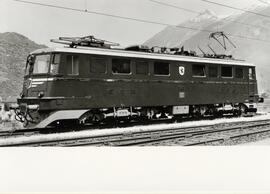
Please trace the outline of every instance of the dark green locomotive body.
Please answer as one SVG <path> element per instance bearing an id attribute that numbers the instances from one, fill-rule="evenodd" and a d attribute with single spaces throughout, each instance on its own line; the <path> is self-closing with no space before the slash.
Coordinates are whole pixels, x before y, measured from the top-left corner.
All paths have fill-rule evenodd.
<path id="1" fill-rule="evenodd" d="M 95 48 L 84 49 L 74 48 L 60 48 L 58 49 L 44 49 L 36 51 L 31 54 L 33 62 L 32 67 L 27 67 L 23 90 L 18 103 L 22 111 L 30 109 L 35 109 L 41 116 L 44 112 L 45 117 L 58 110 L 98 110 L 108 112 L 109 108 L 113 111 L 115 116 L 116 109 L 130 108 L 139 109 L 153 107 L 164 107 L 171 110 L 167 113 L 172 113 L 173 107 L 188 107 L 190 113 L 192 107 L 213 106 L 220 107 L 226 104 L 236 105 L 245 103 L 248 109 L 256 106 L 253 104 L 249 107 L 248 103 L 255 103 L 258 101 L 258 94 L 255 70 L 255 66 L 242 61 L 185 56 L 107 49 Z"/>

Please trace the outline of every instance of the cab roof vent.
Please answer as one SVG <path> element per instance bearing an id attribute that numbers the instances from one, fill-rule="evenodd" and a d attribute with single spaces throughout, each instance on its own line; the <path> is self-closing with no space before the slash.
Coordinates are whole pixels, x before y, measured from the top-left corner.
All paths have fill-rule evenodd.
<path id="1" fill-rule="evenodd" d="M 125 50 L 132 51 L 137 51 L 146 52 L 150 52 L 151 50 L 148 46 L 142 45 L 131 45 L 133 46 L 126 47 Z"/>

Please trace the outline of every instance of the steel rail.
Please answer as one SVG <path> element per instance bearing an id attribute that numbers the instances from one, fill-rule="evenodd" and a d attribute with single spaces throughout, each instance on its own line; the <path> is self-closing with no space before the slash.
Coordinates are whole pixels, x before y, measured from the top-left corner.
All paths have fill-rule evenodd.
<path id="1" fill-rule="evenodd" d="M 5 138 L 17 136 L 28 136 L 36 134 L 47 134 L 63 132 L 77 131 L 92 130 L 103 129 L 115 127 L 119 127 L 121 128 L 125 127 L 138 126 L 138 124 L 144 124 L 145 126 L 155 124 L 160 124 L 173 123 L 172 119 L 160 119 L 158 120 L 153 120 L 145 121 L 142 123 L 135 121 L 133 121 L 128 123 L 122 122 L 124 123 L 119 123 L 117 124 L 113 123 L 107 124 L 109 123 L 104 123 L 97 125 L 89 125 L 70 127 L 56 127 L 36 128 L 24 128 L 5 130 L 0 130 L 0 138 Z M 194 119 L 190 118 L 189 118 L 184 118 L 182 122 L 195 120 Z"/>
<path id="2" fill-rule="evenodd" d="M 189 139 L 199 136 L 225 132 L 241 130 L 245 130 L 250 129 L 256 127 L 266 127 L 270 126 L 270 123 L 260 123 L 262 124 L 257 124 L 245 126 L 241 126 L 229 127 L 221 129 L 215 130 L 215 129 L 207 131 L 195 132 L 193 133 L 189 136 L 185 136 L 177 135 L 177 134 L 163 138 L 159 138 L 151 140 L 147 140 L 139 142 L 131 143 L 127 144 L 123 144 L 120 146 L 125 146 L 144 145 L 148 145 L 155 142 L 161 142 L 165 140 L 171 140 L 178 139 L 178 141 L 182 141 L 186 140 L 189 141 Z M 199 142 L 195 143 L 192 143 L 184 144 L 184 146 L 193 145 L 199 145 L 206 144 L 203 142 Z M 205 142 L 213 141 L 218 141 L 221 139 L 223 140 L 224 138 L 220 138 L 213 140 L 207 140 L 207 138 L 204 139 L 206 139 Z"/>
<path id="3" fill-rule="evenodd" d="M 206 145 L 217 142 L 225 143 L 226 141 L 233 140 L 238 138 L 239 139 L 245 137 L 249 137 L 249 136 L 262 134 L 269 133 L 270 135 L 270 129 L 258 130 L 259 129 L 253 131 L 240 133 L 237 133 L 233 135 L 231 134 L 230 136 L 226 137 L 215 138 L 207 140 L 200 141 L 186 144 L 183 146 L 191 146 L 202 145 Z"/>
<path id="4" fill-rule="evenodd" d="M 89 137 L 71 138 L 56 140 L 51 140 L 32 142 L 16 143 L 3 146 L 91 146 L 92 145 L 99 146 L 107 145 L 118 146 L 147 145 L 147 144 L 157 142 L 161 142 L 166 140 L 179 139 L 185 140 L 196 136 L 205 135 L 213 133 L 218 133 L 246 128 L 252 128 L 262 126 L 270 126 L 270 120 L 261 120 L 257 121 L 250 121 L 240 122 L 213 124 L 215 125 L 200 126 L 183 128 L 167 129 L 162 129 L 150 131 L 142 131 L 123 133 L 108 135 L 102 135 Z M 226 125 L 231 125 L 231 127 L 224 126 Z"/>

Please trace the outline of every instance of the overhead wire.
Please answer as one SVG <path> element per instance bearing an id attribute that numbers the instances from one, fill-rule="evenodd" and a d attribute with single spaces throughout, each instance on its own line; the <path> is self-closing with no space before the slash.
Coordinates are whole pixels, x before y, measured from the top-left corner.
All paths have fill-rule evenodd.
<path id="1" fill-rule="evenodd" d="M 220 3 L 215 2 L 208 0 L 200 0 L 207 3 L 216 5 L 232 9 L 244 12 L 249 13 L 263 17 L 268 18 L 270 18 L 270 15 L 267 15 L 256 12 L 249 10 L 236 7 Z"/>
<path id="2" fill-rule="evenodd" d="M 170 7 L 181 10 L 192 13 L 197 14 L 201 14 L 201 12 L 199 11 L 192 10 L 188 9 L 178 6 L 172 4 L 166 3 L 160 1 L 152 0 L 148 0 L 148 1 L 158 4 L 165 6 Z M 261 26 L 250 24 L 245 23 L 234 20 L 228 17 L 231 17 L 229 16 L 225 18 L 224 19 L 224 20 L 228 20 L 234 23 L 240 24 L 242 25 L 256 27 L 256 28 L 261 27 Z"/>
<path id="3" fill-rule="evenodd" d="M 15 1 L 30 4 L 42 6 L 48 7 L 61 9 L 73 11 L 82 12 L 92 14 L 99 15 L 116 18 L 120 19 L 129 20 L 145 23 L 155 24 L 165 26 L 176 26 L 172 24 L 170 24 L 159 22 L 147 20 L 136 18 L 129 17 L 117 15 L 100 12 L 87 10 L 80 9 L 68 7 L 61 6 L 49 4 L 39 3 L 30 1 L 20 0 L 12 0 Z M 179 26 L 179 28 L 184 28 L 194 30 L 198 30 L 198 29 L 191 27 Z M 209 32 L 211 32 L 212 31 L 206 30 L 204 31 Z"/>
<path id="4" fill-rule="evenodd" d="M 191 30 L 204 32 L 209 33 L 213 33 L 214 31 L 203 29 L 192 27 L 185 26 L 181 25 L 176 25 L 160 22 L 153 21 L 142 19 L 124 16 L 117 15 L 111 14 L 106 13 L 102 12 L 93 11 L 74 8 L 61 6 L 57 5 L 40 3 L 36 2 L 21 0 L 12 0 L 14 1 L 23 3 L 47 7 L 55 8 L 72 11 L 81 12 L 85 13 L 98 15 L 115 18 L 132 21 L 144 23 L 159 25 L 179 28 Z M 236 37 L 238 38 L 252 40 L 270 44 L 270 41 L 261 39 L 254 38 L 252 37 L 248 37 L 240 35 L 236 35 L 227 33 L 227 36 Z"/>
<path id="5" fill-rule="evenodd" d="M 167 3 L 166 3 L 159 1 L 154 0 L 150 0 L 148 1 L 152 2 L 162 5 L 178 9 L 188 12 L 197 14 L 201 14 L 199 13 L 201 12 L 193 10 L 189 9 L 174 5 Z"/>

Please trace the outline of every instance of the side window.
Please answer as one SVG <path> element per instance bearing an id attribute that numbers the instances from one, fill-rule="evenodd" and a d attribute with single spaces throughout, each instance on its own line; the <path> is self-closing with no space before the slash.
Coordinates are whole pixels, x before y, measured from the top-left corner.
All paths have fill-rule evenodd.
<path id="1" fill-rule="evenodd" d="M 233 73 L 232 68 L 231 66 L 222 66 L 221 69 L 221 76 L 225 78 L 232 78 L 233 77 Z"/>
<path id="2" fill-rule="evenodd" d="M 131 67 L 130 63 L 131 64 L 129 59 L 112 59 L 112 72 L 116 74 L 130 74 L 131 72 Z"/>
<path id="3" fill-rule="evenodd" d="M 243 69 L 242 67 L 236 67 L 235 70 L 235 78 L 238 78 L 243 79 L 244 78 L 244 74 Z"/>
<path id="4" fill-rule="evenodd" d="M 170 65 L 169 63 L 161 62 L 155 62 L 154 65 L 154 74 L 157 75 L 168 75 L 166 76 L 170 75 Z"/>
<path id="5" fill-rule="evenodd" d="M 201 77 L 205 77 L 206 76 L 205 65 L 192 65 L 192 75 L 194 76 Z"/>
<path id="6" fill-rule="evenodd" d="M 54 54 L 53 57 L 52 62 L 50 68 L 50 73 L 53 74 L 58 74 L 59 72 L 60 56 L 61 58 L 60 54 Z"/>
<path id="7" fill-rule="evenodd" d="M 149 66 L 147 61 L 137 61 L 135 62 L 136 70 L 136 74 L 141 75 L 147 75 L 149 72 Z"/>
<path id="8" fill-rule="evenodd" d="M 100 58 L 92 57 L 88 60 L 90 60 L 90 72 L 92 73 L 103 74 L 107 72 L 107 59 L 103 58 Z"/>
<path id="9" fill-rule="evenodd" d="M 218 65 L 209 65 L 209 77 L 213 78 L 217 78 L 218 76 Z"/>
<path id="10" fill-rule="evenodd" d="M 249 68 L 249 79 L 251 80 L 255 79 L 255 69 L 253 68 Z"/>
<path id="11" fill-rule="evenodd" d="M 68 55 L 66 59 L 67 73 L 69 75 L 79 75 L 79 57 L 76 55 Z"/>

